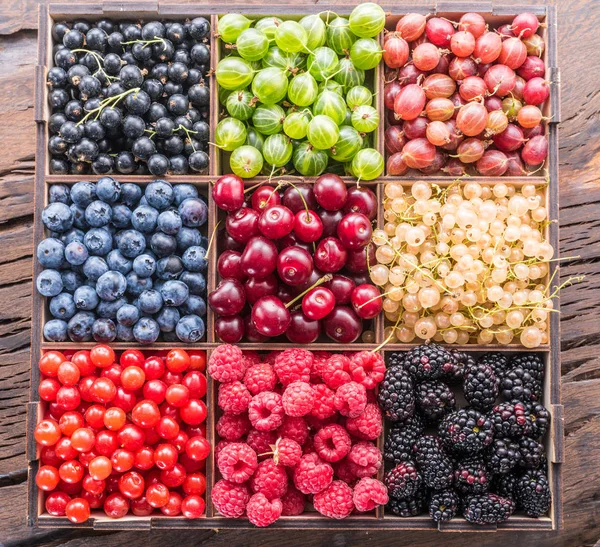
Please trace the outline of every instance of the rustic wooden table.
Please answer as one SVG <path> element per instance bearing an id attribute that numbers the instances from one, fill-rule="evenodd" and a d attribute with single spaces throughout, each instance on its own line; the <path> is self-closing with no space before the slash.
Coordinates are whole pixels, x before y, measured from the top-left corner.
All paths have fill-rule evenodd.
<path id="1" fill-rule="evenodd" d="M 306 531 L 287 534 L 267 531 L 200 531 L 108 532 L 33 530 L 25 527 L 27 466 L 25 447 L 25 419 L 29 385 L 29 354 L 32 280 L 32 239 L 35 144 L 33 114 L 33 85 L 36 50 L 37 5 L 41 0 L 0 0 L 0 428 L 0 546 L 35 545 L 140 545 L 149 546 L 178 543 L 181 547 L 203 543 L 214 545 L 355 545 L 365 543 L 374 546 L 400 541 L 414 545 L 462 545 L 465 540 L 488 546 L 505 544 L 506 540 L 540 546 L 573 546 L 593 545 L 600 541 L 600 323 L 594 311 L 600 306 L 600 220 L 600 177 L 597 170 L 600 165 L 600 64 L 597 57 L 600 50 L 600 3 L 596 0 L 557 0 L 559 35 L 558 45 L 562 84 L 562 122 L 560 126 L 560 192 L 561 256 L 574 258 L 562 262 L 562 277 L 585 275 L 585 281 L 562 291 L 562 348 L 563 400 L 565 408 L 564 530 L 558 533 L 526 534 L 476 534 L 469 536 L 411 532 L 391 540 L 388 533 Z M 521 0 L 504 0 L 502 4 L 526 4 Z M 434 1 L 403 0 L 402 5 Z M 530 0 L 539 4 L 544 0 Z"/>

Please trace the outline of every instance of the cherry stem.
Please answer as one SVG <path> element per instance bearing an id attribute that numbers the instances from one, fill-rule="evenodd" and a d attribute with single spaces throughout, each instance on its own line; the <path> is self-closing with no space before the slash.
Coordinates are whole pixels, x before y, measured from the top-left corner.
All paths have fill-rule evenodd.
<path id="1" fill-rule="evenodd" d="M 309 214 L 310 210 L 304 197 L 300 191 L 298 189 L 296 185 L 295 185 L 290 181 L 285 181 L 294 188 L 297 192 L 300 198 L 303 203 L 307 215 L 306 217 L 307 221 L 311 219 Z"/>
<path id="2" fill-rule="evenodd" d="M 327 274 L 318 280 L 310 287 L 305 290 L 285 305 L 285 307 L 289 309 L 292 305 L 313 289 L 317 287 L 322 284 L 331 280 L 333 276 L 331 274 Z"/>
<path id="3" fill-rule="evenodd" d="M 213 230 L 204 258 L 204 260 L 208 260 L 209 253 L 211 249 L 217 230 L 221 222 L 222 221 L 218 221 Z"/>
<path id="4" fill-rule="evenodd" d="M 244 194 L 251 191 L 260 186 L 264 183 L 262 182 L 261 182 L 249 187 L 244 190 Z"/>

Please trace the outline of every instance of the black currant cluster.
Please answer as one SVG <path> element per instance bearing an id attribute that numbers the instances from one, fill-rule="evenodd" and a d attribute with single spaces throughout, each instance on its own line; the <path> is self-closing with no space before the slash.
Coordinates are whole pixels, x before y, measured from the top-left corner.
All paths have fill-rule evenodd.
<path id="1" fill-rule="evenodd" d="M 183 175 L 189 172 L 206 172 L 209 161 L 208 155 L 210 94 L 207 76 L 210 70 L 209 21 L 202 17 L 181 23 L 153 21 L 144 24 L 128 22 L 115 23 L 106 19 L 93 23 L 81 20 L 72 23 L 57 22 L 52 29 L 55 66 L 49 69 L 47 76 L 48 96 L 52 114 L 48 122 L 49 132 L 50 174 L 149 174 L 160 176 L 167 174 Z"/>

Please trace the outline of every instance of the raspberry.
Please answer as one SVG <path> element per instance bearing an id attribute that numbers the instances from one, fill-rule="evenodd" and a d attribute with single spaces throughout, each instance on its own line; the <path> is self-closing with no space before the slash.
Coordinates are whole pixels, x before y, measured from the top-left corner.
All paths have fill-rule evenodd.
<path id="1" fill-rule="evenodd" d="M 337 389 L 334 401 L 334 405 L 341 415 L 351 418 L 355 418 L 361 415 L 365 409 L 367 403 L 367 399 L 365 387 L 361 384 L 352 381 L 342 385 Z"/>
<path id="2" fill-rule="evenodd" d="M 225 414 L 220 417 L 216 425 L 216 430 L 220 438 L 230 441 L 237 441 L 249 432 L 251 425 L 246 413 L 237 415 L 229 414 Z"/>
<path id="3" fill-rule="evenodd" d="M 242 352 L 244 357 L 244 360 L 246 364 L 246 368 L 252 365 L 253 365 L 257 364 L 261 362 L 261 358 L 259 353 L 256 351 L 250 350 L 246 350 Z"/>
<path id="4" fill-rule="evenodd" d="M 282 516 L 296 516 L 301 514 L 304 512 L 305 502 L 305 496 L 290 484 L 286 493 L 281 499 L 283 508 L 282 511 Z"/>
<path id="5" fill-rule="evenodd" d="M 218 405 L 225 413 L 232 414 L 240 414 L 248 410 L 248 406 L 252 398 L 252 396 L 244 384 L 238 381 L 237 381 L 226 384 L 220 384 L 218 392 Z"/>
<path id="6" fill-rule="evenodd" d="M 248 410 L 249 418 L 254 428 L 263 431 L 273 430 L 279 427 L 283 421 L 284 411 L 281 396 L 273 392 L 261 392 L 253 397 L 249 405 Z"/>
<path id="7" fill-rule="evenodd" d="M 330 357 L 330 353 L 322 351 L 313 352 L 313 359 L 314 357 L 313 366 L 311 372 L 311 376 L 310 380 L 312 384 L 320 384 L 323 382 L 322 375 L 322 369 Z"/>
<path id="8" fill-rule="evenodd" d="M 277 435 L 280 437 L 288 438 L 296 441 L 301 446 L 305 444 L 309 436 L 309 428 L 305 419 L 301 417 L 296 417 L 284 416 L 283 423 L 277 431 Z"/>
<path id="9" fill-rule="evenodd" d="M 249 446 L 245 443 L 230 443 L 221 450 L 217 458 L 217 465 L 220 472 L 224 479 L 236 483 L 243 483 L 251 477 L 256 469 L 258 464 L 256 452 Z"/>
<path id="10" fill-rule="evenodd" d="M 212 502 L 219 513 L 225 517 L 230 518 L 240 518 L 244 513 L 250 497 L 250 493 L 246 484 L 235 484 L 226 480 L 220 480 L 214 484 L 212 491 Z"/>
<path id="11" fill-rule="evenodd" d="M 314 443 L 314 447 L 319 456 L 324 460 L 330 462 L 335 462 L 340 460 L 346 456 L 350 451 L 351 447 L 351 439 L 345 428 L 340 425 L 334 424 L 323 427 L 315 434 L 313 439 Z"/>
<path id="12" fill-rule="evenodd" d="M 333 481 L 328 487 L 315 495 L 313 501 L 313 505 L 318 512 L 330 518 L 340 519 L 347 518 L 354 508 L 353 495 L 352 489 L 343 481 Z"/>
<path id="13" fill-rule="evenodd" d="M 334 469 L 335 477 L 345 482 L 350 485 L 353 485 L 357 480 L 357 478 L 352 471 L 350 464 L 347 457 L 334 464 Z"/>
<path id="14" fill-rule="evenodd" d="M 341 417 L 336 411 L 334 415 L 324 419 L 320 419 L 316 417 L 311 414 L 307 415 L 305 418 L 311 431 L 317 431 L 326 426 L 329 425 L 338 423 Z"/>
<path id="15" fill-rule="evenodd" d="M 349 468 L 354 475 L 359 478 L 371 477 L 375 475 L 382 464 L 382 455 L 380 450 L 371 442 L 359 442 L 352 446 L 347 458 L 349 463 Z"/>
<path id="16" fill-rule="evenodd" d="M 322 364 L 321 375 L 323 380 L 330 388 L 335 390 L 342 385 L 353 380 L 349 372 L 351 363 L 349 358 L 340 354 L 333 354 L 323 366 Z"/>
<path id="17" fill-rule="evenodd" d="M 274 365 L 276 358 L 284 351 L 280 350 L 275 350 L 277 351 L 272 351 L 265 356 L 263 360 L 263 362 L 267 363 L 271 365 Z"/>
<path id="18" fill-rule="evenodd" d="M 299 381 L 310 382 L 310 375 L 314 359 L 312 353 L 307 350 L 295 348 L 296 349 L 289 349 L 284 351 L 275 358 L 274 369 L 281 383 L 286 386 L 295 381 Z"/>
<path id="19" fill-rule="evenodd" d="M 387 504 L 389 499 L 388 496 L 387 489 L 383 483 L 378 480 L 371 478 L 363 478 L 354 486 L 353 495 L 353 502 L 357 511 L 364 512 L 373 510 L 376 506 Z"/>
<path id="20" fill-rule="evenodd" d="M 212 378 L 222 383 L 229 383 L 242 379 L 244 375 L 246 363 L 241 350 L 236 346 L 227 344 L 223 344 L 214 349 L 208 361 L 208 371 Z"/>
<path id="21" fill-rule="evenodd" d="M 311 415 L 322 420 L 329 418 L 335 414 L 336 410 L 334 402 L 335 392 L 326 385 L 324 384 L 313 385 L 313 390 L 315 394 L 315 398 L 311 412 Z"/>
<path id="22" fill-rule="evenodd" d="M 321 461 L 317 454 L 311 453 L 303 456 L 294 471 L 294 482 L 297 489 L 304 494 L 314 494 L 321 491 L 332 483 L 333 475 L 333 468 L 327 463 Z"/>
<path id="23" fill-rule="evenodd" d="M 258 455 L 269 453 L 273 444 L 275 444 L 277 437 L 274 431 L 260 431 L 252 428 L 247 435 L 246 442 Z"/>
<path id="24" fill-rule="evenodd" d="M 383 381 L 386 369 L 383 357 L 378 353 L 367 351 L 362 351 L 355 354 L 351 357 L 349 371 L 353 380 L 362 384 L 366 389 L 371 390 L 376 388 L 379 383 Z"/>
<path id="25" fill-rule="evenodd" d="M 363 413 L 359 416 L 355 418 L 348 418 L 346 421 L 346 429 L 354 436 L 364 440 L 375 440 L 381 435 L 383 418 L 379 407 L 375 404 L 367 404 Z"/>
<path id="26" fill-rule="evenodd" d="M 272 457 L 260 462 L 250 481 L 250 485 L 254 493 L 262 493 L 270 500 L 277 499 L 284 495 L 287 490 L 288 484 L 288 478 L 284 467 L 276 464 Z"/>
<path id="27" fill-rule="evenodd" d="M 244 378 L 245 385 L 252 395 L 255 395 L 264 391 L 272 391 L 275 387 L 277 383 L 277 377 L 271 364 L 265 363 L 257 363 L 249 366 L 246 370 Z"/>
<path id="28" fill-rule="evenodd" d="M 282 502 L 278 498 L 270 502 L 265 495 L 261 493 L 252 495 L 247 505 L 246 510 L 249 521 L 256 526 L 260 527 L 264 527 L 268 526 L 277 520 L 282 515 Z"/>
<path id="29" fill-rule="evenodd" d="M 218 456 L 222 450 L 224 448 L 233 443 L 230 441 L 221 441 L 216 444 L 214 451 L 214 455 L 216 459 Z"/>
<path id="30" fill-rule="evenodd" d="M 284 438 L 279 438 L 275 445 L 273 458 L 276 463 L 288 467 L 294 467 L 300 460 L 302 456 L 302 448 L 295 440 Z"/>
<path id="31" fill-rule="evenodd" d="M 282 402 L 285 412 L 288 416 L 299 417 L 310 413 L 313 407 L 315 396 L 313 389 L 308 383 L 301 381 L 296 381 L 287 386 L 282 396 Z"/>

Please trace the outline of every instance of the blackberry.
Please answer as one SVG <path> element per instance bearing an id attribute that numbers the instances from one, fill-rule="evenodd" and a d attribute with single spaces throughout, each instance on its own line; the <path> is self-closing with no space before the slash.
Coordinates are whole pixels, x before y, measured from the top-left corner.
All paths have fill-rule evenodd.
<path id="1" fill-rule="evenodd" d="M 421 411 L 426 420 L 431 423 L 436 423 L 440 420 L 447 414 L 455 410 L 456 404 L 454 393 L 446 384 L 438 380 L 430 380 L 420 383 L 415 390 L 415 396 L 417 408 Z"/>
<path id="2" fill-rule="evenodd" d="M 435 343 L 431 343 L 415 347 L 407 352 L 405 356 L 404 367 L 411 375 L 415 379 L 419 381 L 435 379 L 439 378 L 443 373 L 453 371 L 456 365 L 456 360 L 451 353 L 441 346 Z"/>
<path id="3" fill-rule="evenodd" d="M 507 438 L 495 438 L 492 444 L 486 453 L 486 462 L 490 471 L 495 474 L 505 474 L 509 472 L 521 462 L 521 453 L 519 449 L 519 444 Z"/>
<path id="4" fill-rule="evenodd" d="M 538 469 L 542 462 L 544 455 L 544 446 L 533 439 L 525 437 L 519 440 L 519 448 L 521 456 L 520 466 L 527 469 Z"/>
<path id="5" fill-rule="evenodd" d="M 388 368 L 392 368 L 398 366 L 402 366 L 404 365 L 405 357 L 405 352 L 394 352 L 389 355 L 388 360 Z"/>
<path id="6" fill-rule="evenodd" d="M 465 352 L 463 352 L 456 350 L 450 350 L 450 352 L 455 359 L 456 364 L 443 372 L 442 377 L 445 381 L 452 383 L 459 383 L 463 381 L 464 372 L 465 368 L 475 364 L 475 359 L 470 355 Z"/>
<path id="7" fill-rule="evenodd" d="M 487 411 L 492 408 L 498 395 L 499 382 L 493 370 L 490 366 L 483 364 L 478 364 L 467 368 L 465 372 L 463 385 L 465 398 L 470 406 L 481 411 Z"/>
<path id="8" fill-rule="evenodd" d="M 434 522 L 442 522 L 451 520 L 456 515 L 458 511 L 460 500 L 455 491 L 451 490 L 443 490 L 445 491 L 434 492 L 431 497 L 429 504 L 429 514 Z"/>
<path id="9" fill-rule="evenodd" d="M 466 501 L 464 509 L 464 516 L 467 521 L 476 524 L 496 524 L 506 521 L 514 511 L 515 507 L 515 503 L 510 499 L 501 497 L 495 494 L 487 493 L 489 494 L 480 495 L 471 497 Z"/>
<path id="10" fill-rule="evenodd" d="M 514 500 L 515 496 L 515 491 L 519 476 L 513 473 L 508 473 L 503 475 L 497 475 L 493 478 L 491 487 L 492 491 L 502 497 L 509 498 Z"/>
<path id="11" fill-rule="evenodd" d="M 385 474 L 384 482 L 388 489 L 389 497 L 397 499 L 406 500 L 415 496 L 421 485 L 421 476 L 414 465 L 410 460 L 399 464 Z"/>
<path id="12" fill-rule="evenodd" d="M 452 461 L 448 455 L 444 452 L 441 441 L 436 437 L 429 435 L 425 435 L 418 440 L 415 447 L 415 461 L 423 479 L 423 483 L 428 487 L 437 490 L 447 489 L 452 485 L 453 479 L 453 466 Z"/>
<path id="13" fill-rule="evenodd" d="M 405 421 L 413 415 L 415 406 L 415 399 L 413 389 L 413 383 L 409 374 L 401 366 L 395 366 L 386 370 L 385 376 L 383 381 L 379 388 L 378 400 L 380 408 L 384 411 L 386 417 L 393 422 Z"/>
<path id="14" fill-rule="evenodd" d="M 386 461 L 396 464 L 402 461 L 411 460 L 414 456 L 414 447 L 421 434 L 423 433 L 424 427 L 423 421 L 417 413 L 412 418 L 405 423 L 398 423 L 389 429 L 386 438 L 384 448 L 384 457 Z"/>
<path id="15" fill-rule="evenodd" d="M 463 495 L 476 495 L 486 493 L 489 489 L 489 480 L 487 468 L 482 458 L 476 456 L 464 459 L 457 462 L 454 473 L 454 484 L 456 489 Z"/>
<path id="16" fill-rule="evenodd" d="M 501 387 L 503 396 L 508 400 L 517 400 L 525 402 L 532 402 L 540 400 L 542 392 L 542 384 L 541 380 L 537 378 L 527 369 L 518 366 L 510 369 L 502 380 Z"/>
<path id="17" fill-rule="evenodd" d="M 408 499 L 400 500 L 390 497 L 389 501 L 386 507 L 386 511 L 389 511 L 395 515 L 402 517 L 406 517 L 417 516 L 421 514 L 426 504 L 426 494 L 424 489 L 420 488 L 414 496 Z"/>
<path id="18" fill-rule="evenodd" d="M 531 433 L 532 429 L 531 420 L 526 412 L 526 404 L 517 401 L 507 402 L 496 405 L 489 414 L 491 420 L 493 425 L 493 429 L 496 437 L 509 437 L 515 439 L 520 438 Z"/>
<path id="19" fill-rule="evenodd" d="M 551 503 L 551 494 L 548 480 L 546 475 L 542 471 L 536 470 L 530 470 L 525 473 L 519 478 L 515 488 L 515 494 L 518 505 L 523 508 L 527 515 L 533 517 L 538 517 L 547 513 Z"/>
<path id="20" fill-rule="evenodd" d="M 493 369 L 494 373 L 498 379 L 502 379 L 508 370 L 508 360 L 505 354 L 498 352 L 490 352 L 481 356 L 477 361 L 478 364 L 484 364 L 491 367 Z"/>
<path id="21" fill-rule="evenodd" d="M 540 403 L 532 403 L 525 406 L 526 412 L 529 418 L 531 425 L 531 430 L 529 436 L 534 439 L 540 439 L 545 435 L 548 429 L 550 421 L 550 412 Z"/>
<path id="22" fill-rule="evenodd" d="M 454 412 L 446 416 L 439 425 L 438 433 L 444 444 L 451 451 L 457 453 L 466 453 L 473 454 L 481 451 L 486 447 L 490 445 L 493 439 L 493 424 L 491 419 L 475 409 L 465 408 Z"/>
<path id="23" fill-rule="evenodd" d="M 508 368 L 512 369 L 520 367 L 529 372 L 531 376 L 540 381 L 544 378 L 544 364 L 540 356 L 536 354 L 526 354 L 518 354 L 512 357 L 509 362 Z"/>

